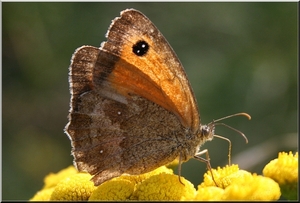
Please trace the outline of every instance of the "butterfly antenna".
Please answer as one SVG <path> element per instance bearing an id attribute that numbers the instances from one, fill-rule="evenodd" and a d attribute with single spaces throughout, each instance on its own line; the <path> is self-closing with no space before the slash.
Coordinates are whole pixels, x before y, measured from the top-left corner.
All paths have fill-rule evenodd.
<path id="1" fill-rule="evenodd" d="M 244 116 L 248 118 L 248 120 L 251 120 L 251 116 L 249 114 L 242 112 L 243 113 L 238 113 L 223 117 L 213 121 L 213 122 L 217 122 L 225 119 L 237 116 Z"/>
<path id="2" fill-rule="evenodd" d="M 247 144 L 248 142 L 248 140 L 244 133 L 243 133 L 240 131 L 230 126 L 223 123 L 218 123 L 219 121 L 229 118 L 237 116 L 244 116 L 248 118 L 248 120 L 251 120 L 251 116 L 249 114 L 245 113 L 237 113 L 235 114 L 234 114 L 227 116 L 224 117 L 216 120 L 214 120 L 208 125 L 222 125 L 228 128 L 229 128 L 243 136 Z M 219 136 L 215 136 L 220 138 L 223 139 L 227 140 L 229 139 Z"/>
<path id="3" fill-rule="evenodd" d="M 248 118 L 250 121 L 251 117 L 249 114 L 245 113 L 237 113 L 215 120 L 209 124 L 216 125 L 222 125 L 228 128 L 229 128 L 243 136 L 244 140 L 245 138 L 246 143 L 248 143 L 248 140 L 244 133 L 230 126 L 223 123 L 216 123 L 218 122 L 225 119 L 237 116 L 244 116 Z M 230 139 L 226 138 L 222 136 L 216 135 L 213 136 L 227 141 L 228 141 L 229 145 L 229 150 L 228 157 L 229 167 L 231 164 L 231 155 L 232 145 Z"/>

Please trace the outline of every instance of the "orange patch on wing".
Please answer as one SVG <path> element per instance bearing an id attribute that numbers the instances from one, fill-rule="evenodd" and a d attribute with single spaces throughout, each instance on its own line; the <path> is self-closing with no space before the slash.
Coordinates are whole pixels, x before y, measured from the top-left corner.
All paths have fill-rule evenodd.
<path id="1" fill-rule="evenodd" d="M 150 48 L 148 53 L 142 57 L 137 57 L 132 51 L 133 44 L 129 43 L 124 45 L 120 60 L 116 63 L 113 71 L 107 79 L 119 93 L 125 96 L 129 93 L 134 93 L 150 100 L 163 107 L 176 115 L 184 126 L 188 128 L 192 127 L 195 121 L 198 125 L 199 120 L 195 110 L 195 104 L 190 89 L 185 89 L 189 87 L 189 84 L 183 84 L 182 79 L 177 76 L 176 71 L 166 66 L 159 53 L 155 52 L 153 48 L 154 44 L 149 43 Z M 132 41 L 143 40 L 147 42 L 152 42 L 144 36 L 137 39 L 129 39 Z"/>

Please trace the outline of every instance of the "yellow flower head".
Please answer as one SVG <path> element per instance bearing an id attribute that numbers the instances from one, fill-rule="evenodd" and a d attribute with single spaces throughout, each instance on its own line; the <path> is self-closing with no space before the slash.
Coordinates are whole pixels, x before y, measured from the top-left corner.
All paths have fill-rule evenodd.
<path id="1" fill-rule="evenodd" d="M 270 178 L 254 175 L 248 172 L 243 170 L 239 170 L 238 165 L 234 165 L 221 168 L 219 166 L 217 170 L 212 169 L 212 171 L 215 182 L 213 180 L 209 170 L 204 176 L 204 182 L 198 186 L 198 191 L 195 200 L 275 200 L 279 199 L 280 195 L 280 190 L 278 184 Z M 216 182 L 218 187 L 214 187 Z"/>
<path id="2" fill-rule="evenodd" d="M 176 175 L 164 173 L 160 173 L 160 174 L 152 176 L 141 183 L 137 185 L 137 187 L 131 199 L 138 200 L 192 200 L 196 193 L 196 191 L 192 183 L 191 183 L 182 177 L 180 177 L 181 183 L 178 176 Z"/>
<path id="3" fill-rule="evenodd" d="M 163 173 L 168 174 L 173 174 L 173 171 L 165 166 L 162 166 L 150 172 L 144 174 L 136 175 L 123 174 L 122 176 L 112 179 L 104 183 L 97 187 L 97 188 L 92 194 L 89 200 L 128 200 L 134 198 L 132 197 L 131 197 L 138 184 L 142 183 L 145 180 L 155 175 Z"/>
<path id="4" fill-rule="evenodd" d="M 138 175 L 134 175 L 124 174 L 121 176 L 119 176 L 123 179 L 126 179 L 136 184 L 140 183 L 146 179 L 147 179 L 152 176 L 155 175 L 162 173 L 173 174 L 173 170 L 166 167 L 166 166 L 162 166 L 154 170 L 147 173 L 142 174 Z"/>
<path id="5" fill-rule="evenodd" d="M 57 173 L 51 173 L 47 175 L 44 179 L 44 184 L 43 188 L 34 195 L 35 196 L 30 199 L 32 201 L 43 201 L 41 200 L 49 201 L 52 193 L 54 191 L 54 187 L 63 179 L 71 175 L 78 173 L 74 166 L 70 166 L 62 170 Z"/>
<path id="6" fill-rule="evenodd" d="M 209 170 L 205 175 L 204 173 L 204 182 L 200 185 L 198 186 L 201 187 L 216 186 L 224 189 L 225 188 L 229 185 L 236 179 L 238 179 L 248 175 L 249 176 L 250 175 L 251 177 L 251 173 L 248 172 L 243 170 L 239 170 L 239 169 L 238 165 L 234 165 L 228 166 L 228 165 L 222 168 L 218 167 L 218 169 L 212 169 L 213 177 L 213 179 Z M 213 180 L 214 177 L 215 183 Z"/>
<path id="7" fill-rule="evenodd" d="M 44 189 L 56 186 L 61 180 L 71 175 L 78 173 L 74 166 L 70 166 L 62 170 L 57 173 L 51 173 L 47 175 L 44 179 L 44 185 L 43 189 Z"/>
<path id="8" fill-rule="evenodd" d="M 121 177 L 117 178 L 115 178 L 106 182 L 105 182 L 99 186 L 98 186 L 96 190 L 94 190 L 89 199 L 89 201 L 106 200 L 129 200 L 129 198 L 132 194 L 134 190 L 134 183 Z"/>
<path id="9" fill-rule="evenodd" d="M 293 199 L 297 199 L 297 194 L 298 188 L 297 190 L 298 180 L 298 152 L 296 152 L 294 156 L 292 152 L 287 153 L 283 152 L 278 153 L 278 158 L 273 160 L 267 164 L 263 170 L 263 172 L 264 176 L 269 177 L 273 179 L 277 182 L 278 182 L 281 188 L 282 195 L 288 199 L 292 200 Z"/>
<path id="10" fill-rule="evenodd" d="M 240 179 L 237 179 L 234 181 L 227 187 L 225 189 L 223 197 L 223 200 L 264 200 L 262 201 L 271 200 L 277 200 L 279 199 L 281 194 L 280 191 L 279 185 L 273 180 L 269 178 L 261 176 L 256 176 L 258 175 L 254 174 L 250 176 L 247 175 Z"/>
<path id="11" fill-rule="evenodd" d="M 31 201 L 49 201 L 52 193 L 54 191 L 54 187 L 49 188 L 43 189 L 37 192 L 30 200 Z"/>
<path id="12" fill-rule="evenodd" d="M 92 193 L 96 188 L 93 183 L 93 182 L 89 180 L 93 177 L 90 174 L 86 173 L 79 173 L 72 175 L 62 180 L 56 185 L 52 194 L 50 198 L 50 200 L 70 200 L 74 201 L 81 200 L 88 200 L 88 199 Z"/>
<path id="13" fill-rule="evenodd" d="M 217 187 L 213 186 L 209 186 L 207 187 L 198 187 L 198 192 L 197 190 L 196 195 L 194 199 L 194 200 L 201 201 L 221 201 L 224 193 L 224 189 Z"/>
<path id="14" fill-rule="evenodd" d="M 175 159 L 171 162 L 166 165 L 167 168 L 174 170 L 178 167 L 179 163 L 179 158 L 178 158 L 176 159 Z"/>

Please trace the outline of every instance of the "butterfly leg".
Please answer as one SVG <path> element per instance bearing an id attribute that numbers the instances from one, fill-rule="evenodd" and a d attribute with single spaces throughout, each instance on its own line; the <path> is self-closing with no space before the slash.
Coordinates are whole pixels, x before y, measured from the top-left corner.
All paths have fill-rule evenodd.
<path id="1" fill-rule="evenodd" d="M 207 167 L 211 174 L 213 180 L 216 186 L 218 187 L 218 186 L 215 180 L 212 172 L 212 168 L 210 162 L 209 154 L 207 149 L 206 149 L 204 150 L 203 150 L 199 152 L 198 152 L 194 155 L 194 159 L 198 160 L 202 162 L 206 163 Z M 204 154 L 205 154 L 206 154 L 206 159 L 200 156 Z"/>
<path id="2" fill-rule="evenodd" d="M 185 186 L 185 185 L 181 180 L 181 173 L 182 159 L 182 154 L 180 153 L 179 157 L 178 172 L 179 182 Z"/>

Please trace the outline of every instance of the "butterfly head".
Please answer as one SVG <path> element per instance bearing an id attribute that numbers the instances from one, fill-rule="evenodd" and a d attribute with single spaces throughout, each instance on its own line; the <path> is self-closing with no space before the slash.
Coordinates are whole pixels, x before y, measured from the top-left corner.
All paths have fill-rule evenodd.
<path id="1" fill-rule="evenodd" d="M 215 123 L 214 121 L 206 125 L 200 125 L 200 135 L 203 140 L 204 138 L 204 141 L 211 141 L 213 139 L 215 132 Z"/>

